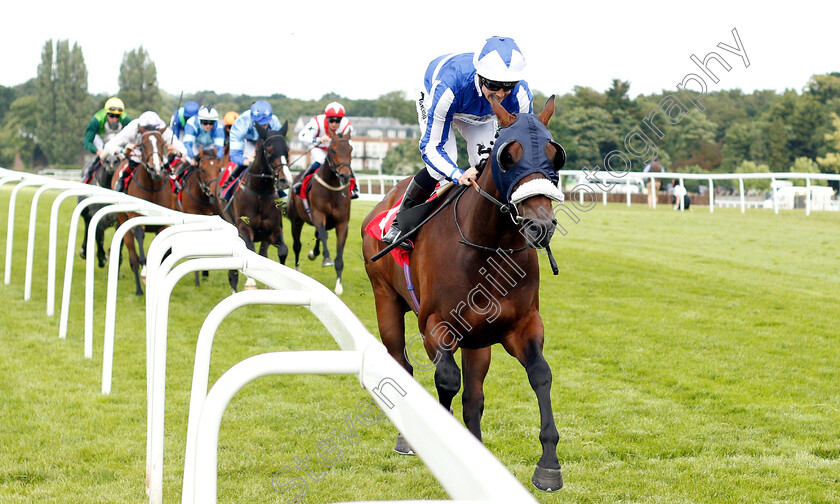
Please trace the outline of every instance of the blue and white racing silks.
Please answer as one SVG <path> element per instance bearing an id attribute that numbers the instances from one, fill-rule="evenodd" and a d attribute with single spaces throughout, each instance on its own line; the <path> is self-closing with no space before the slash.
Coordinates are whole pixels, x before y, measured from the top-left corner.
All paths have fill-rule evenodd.
<path id="1" fill-rule="evenodd" d="M 244 164 L 244 154 L 246 141 L 254 143 L 259 139 L 259 135 L 254 126 L 251 117 L 250 110 L 246 110 L 239 116 L 231 127 L 230 134 L 230 161 L 240 165 Z M 277 115 L 272 115 L 271 119 L 268 125 L 268 129 L 272 131 L 278 131 L 283 127 Z"/>
<path id="2" fill-rule="evenodd" d="M 222 159 L 223 155 L 225 136 L 224 127 L 217 120 L 214 126 L 209 132 L 204 130 L 200 123 L 198 116 L 193 116 L 187 120 L 183 142 L 190 159 L 197 157 L 201 148 L 214 145 L 218 159 Z"/>
<path id="3" fill-rule="evenodd" d="M 424 76 L 424 103 L 418 106 L 422 126 L 423 119 L 422 115 L 427 114 L 424 132 L 420 142 L 420 153 L 426 165 L 450 180 L 456 181 L 463 172 L 446 152 L 445 145 L 450 139 L 453 120 L 458 120 L 465 127 L 485 125 L 496 120 L 490 102 L 483 96 L 473 62 L 473 53 L 441 55 L 430 63 Z M 532 113 L 532 94 L 526 81 L 519 81 L 515 88 L 505 97 L 501 104 L 510 114 Z M 493 139 L 492 131 L 490 138 L 472 139 L 483 143 L 487 148 Z"/>

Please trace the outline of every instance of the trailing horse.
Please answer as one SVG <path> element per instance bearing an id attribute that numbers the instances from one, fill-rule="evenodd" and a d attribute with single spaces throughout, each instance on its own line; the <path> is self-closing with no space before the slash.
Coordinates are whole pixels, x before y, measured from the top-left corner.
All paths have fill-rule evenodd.
<path id="1" fill-rule="evenodd" d="M 120 161 L 119 157 L 112 155 L 106 158 L 105 162 L 100 164 L 89 180 L 84 182 L 106 188 L 111 188 L 111 180 Z M 100 268 L 104 267 L 107 256 L 104 248 L 104 230 L 112 226 L 117 222 L 113 214 L 109 214 L 102 219 L 97 227 L 95 235 L 97 248 L 97 255 L 98 265 Z M 85 229 L 79 254 L 82 259 L 86 259 L 88 230 L 90 221 L 95 213 L 106 205 L 92 205 L 87 207 L 83 210 L 81 215 L 84 221 Z M 79 197 L 77 201 L 81 202 L 85 197 Z"/>
<path id="2" fill-rule="evenodd" d="M 279 192 L 289 187 L 289 173 L 288 168 L 289 148 L 285 138 L 288 128 L 288 122 L 276 133 L 258 124 L 254 124 L 259 136 L 255 149 L 256 153 L 253 163 L 241 176 L 239 185 L 229 202 L 221 211 L 221 215 L 238 229 L 239 235 L 251 251 L 255 251 L 254 242 L 261 242 L 259 254 L 266 258 L 268 246 L 273 245 L 277 248 L 278 258 L 281 264 L 285 264 L 288 248 L 283 239 L 281 200 Z M 228 275 L 232 290 L 237 291 L 239 272 L 233 269 Z M 215 196 L 219 199 L 222 189 L 217 187 Z"/>
<path id="3" fill-rule="evenodd" d="M 314 249 L 308 253 L 309 260 L 314 260 L 319 254 L 323 244 L 323 256 L 322 267 L 334 266 L 337 276 L 335 292 L 340 295 L 343 291 L 341 280 L 344 266 L 343 253 L 348 231 L 351 202 L 349 185 L 352 174 L 351 169 L 352 147 L 350 143 L 350 135 L 343 136 L 332 133 L 330 144 L 325 161 L 312 176 L 310 183 L 304 183 L 301 189 L 302 194 L 292 194 L 286 211 L 292 225 L 293 248 L 295 256 L 295 268 L 300 271 L 299 254 L 302 247 L 300 237 L 304 222 L 312 225 L 316 228 Z M 336 250 L 335 261 L 331 259 L 327 243 L 328 237 L 327 231 L 334 228 L 336 235 Z M 296 182 L 304 174 L 299 174 Z"/>
<path id="4" fill-rule="evenodd" d="M 160 131 L 155 129 L 147 130 L 141 127 L 139 131 L 141 135 L 141 140 L 138 147 L 141 151 L 141 161 L 135 170 L 125 192 L 132 196 L 152 202 L 166 208 L 177 210 L 177 202 L 168 175 L 169 169 L 167 161 L 167 146 Z M 137 295 L 143 295 L 140 278 L 140 266 L 145 264 L 145 257 L 142 253 L 143 249 L 142 237 L 145 233 L 144 227 L 140 226 L 126 233 L 123 242 L 129 253 L 130 265 L 135 277 Z M 116 214 L 120 225 L 139 214 L 131 212 Z M 121 170 L 117 170 L 112 179 L 112 185 L 116 185 Z M 137 235 L 141 254 L 139 256 L 135 245 L 135 234 Z M 148 230 L 157 231 L 156 227 Z M 127 164 L 128 160 L 122 162 Z"/>
<path id="5" fill-rule="evenodd" d="M 380 337 L 394 359 L 410 373 L 418 362 L 411 359 L 412 344 L 406 346 L 404 314 L 411 309 L 416 313 L 425 352 L 435 365 L 435 384 L 441 404 L 448 410 L 461 385 L 461 372 L 452 354 L 460 348 L 463 370 L 463 419 L 468 430 L 481 440 L 480 424 L 484 405 L 483 382 L 490 366 L 491 345 L 498 343 L 524 366 L 539 405 L 541 454 L 532 477 L 533 484 L 541 490 L 554 491 L 562 487 L 562 475 L 556 451 L 559 438 L 553 415 L 550 393 L 552 373 L 543 355 L 544 327 L 539 312 L 540 270 L 536 248 L 546 248 L 552 261 L 549 244 L 556 223 L 552 214 L 552 200 L 562 202 L 562 193 L 557 189 L 558 171 L 566 160 L 562 147 L 553 141 L 546 125 L 554 111 L 553 95 L 539 116 L 528 114 L 510 115 L 494 98 L 491 102 L 501 128 L 490 157 L 473 188 L 462 186 L 428 204 L 440 207 L 417 232 L 412 232 L 416 246 L 406 262 L 404 256 L 382 256 L 389 247 L 379 239 L 387 224 L 376 224 L 385 212 L 396 207 L 409 181 L 403 181 L 364 219 L 362 236 L 365 265 L 374 293 Z M 411 449 L 399 436 L 396 449 L 406 453 Z"/>
<path id="6" fill-rule="evenodd" d="M 188 167 L 181 177 L 182 181 L 182 188 L 177 197 L 178 204 L 182 212 L 201 215 L 214 215 L 218 214 L 215 194 L 221 173 L 222 161 L 217 157 L 215 148 L 211 147 L 202 149 L 196 159 L 197 165 Z M 196 271 L 195 278 L 195 285 L 200 286 L 200 275 Z M 203 275 L 207 276 L 206 270 Z"/>

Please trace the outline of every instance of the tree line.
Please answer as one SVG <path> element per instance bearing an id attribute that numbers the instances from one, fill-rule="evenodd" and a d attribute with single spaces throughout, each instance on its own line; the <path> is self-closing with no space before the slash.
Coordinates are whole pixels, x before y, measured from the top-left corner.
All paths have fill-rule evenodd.
<path id="1" fill-rule="evenodd" d="M 662 135 L 656 139 L 656 152 L 667 171 L 700 173 L 764 171 L 781 172 L 792 171 L 840 173 L 840 73 L 813 75 L 800 91 L 759 90 L 748 94 L 736 89 L 711 92 L 703 97 L 703 111 L 691 107 L 676 125 L 660 119 L 654 120 Z M 35 78 L 16 87 L 0 87 L 0 165 L 9 166 L 17 155 L 27 164 L 80 165 L 84 153 L 81 146 L 85 125 L 109 96 L 87 93 L 87 72 L 81 48 L 64 40 L 46 42 Z M 159 90 L 155 65 L 142 46 L 125 53 L 119 69 L 119 93 L 133 119 L 146 110 L 154 110 L 167 121 L 180 102 L 191 100 L 214 106 L 221 113 L 246 110 L 254 99 L 268 99 L 280 119 L 293 123 L 300 116 L 319 114 L 327 103 L 336 99 L 344 104 L 349 116 L 394 117 L 404 124 L 417 124 L 414 102 L 398 90 L 373 99 L 353 100 L 332 92 L 316 100 L 299 100 L 280 94 L 261 96 L 219 94 L 209 90 L 179 97 Z M 556 98 L 556 113 L 548 126 L 557 141 L 565 147 L 568 155 L 567 169 L 601 168 L 608 153 L 624 147 L 625 138 L 669 96 L 677 96 L 677 89 L 630 98 L 631 82 L 615 79 L 604 92 L 580 86 Z M 415 140 L 389 152 L 384 164 L 385 171 L 416 170 L 421 166 Z M 534 102 L 539 109 L 547 97 L 537 92 Z M 643 168 L 634 162 L 633 171 Z"/>

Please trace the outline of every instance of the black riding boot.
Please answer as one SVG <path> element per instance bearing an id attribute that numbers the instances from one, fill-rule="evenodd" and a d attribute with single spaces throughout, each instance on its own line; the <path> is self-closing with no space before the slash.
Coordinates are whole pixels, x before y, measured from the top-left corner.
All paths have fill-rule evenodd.
<path id="1" fill-rule="evenodd" d="M 359 197 L 359 188 L 358 181 L 356 178 L 355 174 L 351 167 L 351 178 L 354 182 L 353 188 L 351 192 L 351 199 L 358 199 Z"/>
<path id="2" fill-rule="evenodd" d="M 114 191 L 121 192 L 125 192 L 125 180 L 131 172 L 131 168 L 126 168 L 121 171 L 118 179 L 113 189 Z"/>
<path id="3" fill-rule="evenodd" d="M 401 213 L 405 210 L 416 206 L 427 201 L 431 191 L 424 188 L 413 178 L 407 188 L 399 209 L 393 223 L 387 233 L 383 236 L 382 241 L 391 244 L 398 240 L 403 233 L 399 226 L 399 218 Z M 399 246 L 404 250 L 413 250 L 413 244 L 407 239 L 402 239 Z"/>
<path id="4" fill-rule="evenodd" d="M 298 181 L 293 185 L 292 190 L 292 194 L 299 194 L 303 182 L 307 176 L 315 172 L 321 165 L 321 163 L 315 162 L 304 172 Z"/>

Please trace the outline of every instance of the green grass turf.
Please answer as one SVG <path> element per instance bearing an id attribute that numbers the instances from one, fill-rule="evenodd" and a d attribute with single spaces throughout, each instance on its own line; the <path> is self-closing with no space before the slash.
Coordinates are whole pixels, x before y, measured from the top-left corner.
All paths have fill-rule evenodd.
<path id="1" fill-rule="evenodd" d="M 578 224 L 559 216 L 567 234 L 556 234 L 553 243 L 561 274 L 552 276 L 546 259 L 542 259 L 541 309 L 547 330 L 545 354 L 554 374 L 553 399 L 566 487 L 554 495 L 535 491 L 528 482 L 539 453 L 537 404 L 520 364 L 497 347 L 487 382 L 483 430 L 485 444 L 542 503 L 601 502 L 827 503 L 840 501 L 840 377 L 836 311 L 840 289 L 838 213 L 785 212 L 693 209 L 684 213 L 613 204 L 578 214 Z M 71 203 L 62 205 L 56 317 L 45 316 L 47 219 L 52 197 L 42 197 L 32 300 L 23 302 L 26 232 L 32 191 L 24 190 L 18 199 L 12 283 L 0 291 L 0 503 L 145 502 L 145 366 L 143 300 L 133 295 L 133 280 L 126 263 L 121 269 L 113 393 L 99 395 L 106 275 L 97 270 L 94 359 L 83 359 L 83 261 L 76 260 L 68 339 L 58 339 L 58 314 Z M 314 481 L 295 467 L 295 458 L 314 457 L 318 442 L 345 428 L 345 418 L 366 395 L 354 377 L 264 377 L 246 387 L 229 405 L 222 424 L 219 454 L 219 502 L 292 503 L 298 491 L 276 492 L 271 478 L 286 466 L 292 468 L 276 480 L 278 487 L 299 479 L 307 482 L 303 503 L 447 497 L 418 458 L 399 456 L 391 450 L 396 432 L 386 421 L 373 426 L 357 425 L 358 442 L 339 441 L 342 459 Z M 199 289 L 189 276 L 178 284 L 171 304 L 166 409 L 165 503 L 179 500 L 194 345 L 203 317 L 229 293 L 226 274 L 214 271 Z M 211 383 L 232 365 L 248 356 L 269 351 L 336 348 L 331 338 L 305 309 L 285 307 L 246 307 L 235 312 L 219 329 L 212 357 Z M 373 301 L 360 254 L 360 223 L 372 204 L 354 201 L 342 298 L 372 333 L 377 334 Z M 303 258 L 303 271 L 332 288 L 335 273 Z M 0 191 L 0 235 L 5 244 L 9 186 Z M 416 377 L 433 394 L 433 373 L 425 370 Z M 312 228 L 305 229 L 305 251 L 311 246 Z M 414 316 L 408 315 L 410 335 L 416 328 Z"/>

